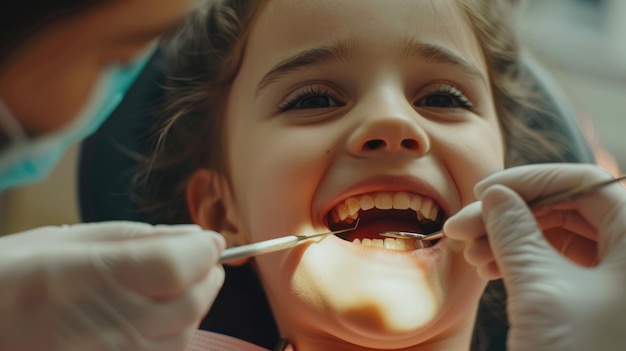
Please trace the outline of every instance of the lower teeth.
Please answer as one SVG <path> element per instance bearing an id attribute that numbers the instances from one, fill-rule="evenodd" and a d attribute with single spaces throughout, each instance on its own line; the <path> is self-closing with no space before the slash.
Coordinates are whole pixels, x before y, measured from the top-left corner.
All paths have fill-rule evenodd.
<path id="1" fill-rule="evenodd" d="M 425 242 L 421 240 L 409 239 L 398 239 L 394 238 L 376 239 L 371 239 L 365 238 L 361 240 L 357 238 L 351 242 L 365 246 L 370 246 L 389 249 L 399 251 L 408 251 L 412 250 L 419 249 L 431 246 L 430 243 Z"/>

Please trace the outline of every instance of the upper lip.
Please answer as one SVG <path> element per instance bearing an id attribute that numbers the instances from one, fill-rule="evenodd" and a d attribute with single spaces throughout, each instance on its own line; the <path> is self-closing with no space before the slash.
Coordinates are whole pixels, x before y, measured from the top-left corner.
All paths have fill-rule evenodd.
<path id="1" fill-rule="evenodd" d="M 445 218 L 448 211 L 440 193 L 424 180 L 414 176 L 400 176 L 378 175 L 363 180 L 350 186 L 346 189 L 338 194 L 330 203 L 322 208 L 319 214 L 320 223 L 324 223 L 328 227 L 327 218 L 328 213 L 335 207 L 347 199 L 354 196 L 377 192 L 397 192 L 402 191 L 415 194 L 432 199 L 443 212 Z"/>

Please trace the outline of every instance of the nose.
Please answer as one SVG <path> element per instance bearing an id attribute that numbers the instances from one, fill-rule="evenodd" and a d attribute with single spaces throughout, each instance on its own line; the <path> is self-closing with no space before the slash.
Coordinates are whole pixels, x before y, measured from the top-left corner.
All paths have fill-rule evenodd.
<path id="1" fill-rule="evenodd" d="M 430 148 L 430 141 L 428 135 L 420 123 L 424 123 L 423 119 L 418 114 L 411 106 L 403 107 L 398 105 L 386 107 L 380 104 L 376 104 L 377 108 L 369 110 L 364 118 L 359 119 L 361 122 L 348 139 L 348 149 L 351 154 L 360 157 L 373 157 L 381 155 L 402 155 L 410 157 L 418 157 L 428 152 Z"/>

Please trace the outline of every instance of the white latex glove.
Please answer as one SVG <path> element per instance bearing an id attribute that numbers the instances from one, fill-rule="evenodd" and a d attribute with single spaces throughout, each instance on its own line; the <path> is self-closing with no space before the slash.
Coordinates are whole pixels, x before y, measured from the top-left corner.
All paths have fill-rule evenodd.
<path id="1" fill-rule="evenodd" d="M 174 226 L 157 226 L 128 222 L 109 222 L 58 227 L 45 227 L 0 238 L 0 350 L 22 351 L 127 350 L 137 351 L 150 350 L 176 351 L 184 349 L 192 334 L 214 300 L 224 280 L 223 267 L 216 262 L 225 245 L 223 238 L 216 233 L 205 231 L 196 225 Z"/>
<path id="2" fill-rule="evenodd" d="M 480 275 L 488 279 L 503 278 L 508 294 L 507 312 L 510 324 L 507 346 L 510 351 L 531 350 L 603 350 L 626 350 L 626 191 L 621 184 L 612 184 L 583 197 L 536 211 L 537 221 L 524 202 L 559 191 L 612 178 L 605 172 L 591 165 L 545 164 L 517 167 L 492 175 L 475 186 L 475 193 L 481 201 L 469 205 L 447 221 L 443 230 L 449 238 L 466 242 L 465 255 L 468 262 L 476 266 Z M 548 242 L 546 236 L 549 231 L 552 235 Z"/>

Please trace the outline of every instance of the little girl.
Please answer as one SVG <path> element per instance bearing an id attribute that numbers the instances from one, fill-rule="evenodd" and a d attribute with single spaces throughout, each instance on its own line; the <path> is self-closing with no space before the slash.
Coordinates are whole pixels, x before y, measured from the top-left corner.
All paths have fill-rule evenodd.
<path id="1" fill-rule="evenodd" d="M 487 284 L 463 258 L 460 248 L 446 238 L 432 243 L 380 237 L 379 231 L 435 232 L 450 215 L 474 201 L 473 186 L 483 177 L 509 166 L 530 161 L 565 160 L 565 143 L 559 136 L 534 132 L 532 123 L 558 124 L 558 120 L 517 113 L 533 103 L 523 80 L 504 11 L 494 2 L 463 0 L 378 1 L 374 0 L 259 1 L 223 1 L 197 12 L 171 43 L 171 84 L 160 141 L 148 177 L 153 192 L 147 201 L 155 205 L 160 222 L 193 222 L 223 234 L 231 247 L 286 235 L 311 233 L 346 228 L 359 219 L 357 230 L 280 252 L 259 256 L 246 264 L 258 275 L 280 336 L 295 350 L 470 350 L 481 295 Z M 214 307 L 223 317 L 241 306 L 218 299 Z M 269 346 L 272 334 L 262 341 L 222 326 L 220 330 Z M 243 300 L 258 297 L 255 291 L 238 291 Z M 235 323 L 245 330 L 246 320 L 236 318 Z M 229 277 L 221 299 L 228 297 Z M 272 330 L 271 324 L 251 327 Z"/>

